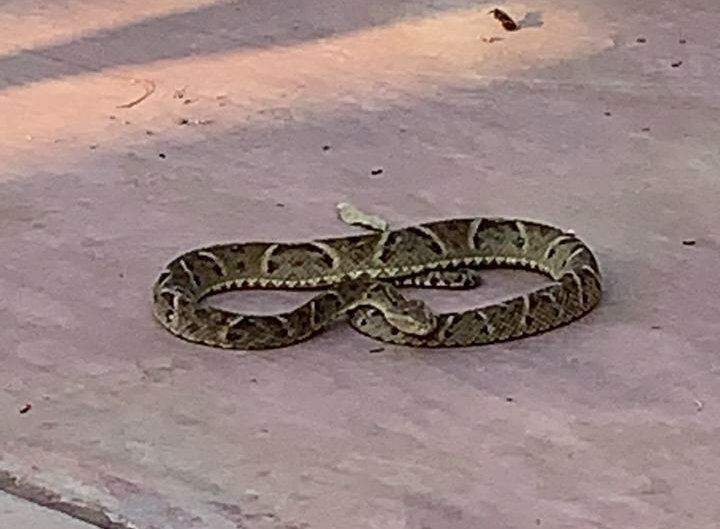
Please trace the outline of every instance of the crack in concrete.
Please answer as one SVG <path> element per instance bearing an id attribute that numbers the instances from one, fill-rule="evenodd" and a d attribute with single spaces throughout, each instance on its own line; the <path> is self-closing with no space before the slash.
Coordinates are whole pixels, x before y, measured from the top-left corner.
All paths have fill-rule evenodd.
<path id="1" fill-rule="evenodd" d="M 112 520 L 101 506 L 82 505 L 65 500 L 58 494 L 47 489 L 24 481 L 6 471 L 0 470 L 0 491 L 49 509 L 63 513 L 71 517 L 102 529 L 137 529 L 135 525 Z"/>

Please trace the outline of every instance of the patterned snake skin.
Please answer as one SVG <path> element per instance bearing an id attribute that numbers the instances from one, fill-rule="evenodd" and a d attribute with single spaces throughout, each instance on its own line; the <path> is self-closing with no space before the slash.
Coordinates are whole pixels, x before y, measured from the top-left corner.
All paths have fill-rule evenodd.
<path id="1" fill-rule="evenodd" d="M 265 349 L 287 346 L 309 338 L 336 320 L 346 318 L 352 327 L 366 335 L 385 342 L 421 347 L 456 347 L 490 343 L 536 334 L 571 322 L 593 309 L 601 299 L 601 280 L 598 264 L 591 250 L 573 234 L 548 225 L 516 219 L 494 218 L 475 218 L 444 220 L 391 230 L 383 220 L 364 215 L 345 203 L 339 206 L 341 219 L 375 231 L 365 234 L 300 243 L 256 242 L 217 245 L 190 251 L 174 259 L 159 276 L 153 288 L 154 316 L 168 331 L 188 341 L 229 349 Z M 460 312 L 434 314 L 422 301 L 404 299 L 397 287 L 472 288 L 479 284 L 478 269 L 487 266 L 536 269 L 551 279 L 548 284 L 531 292 L 490 305 Z M 202 299 L 216 292 L 238 289 L 267 289 L 318 290 L 322 292 L 294 310 L 274 315 L 239 314 L 205 305 Z"/>

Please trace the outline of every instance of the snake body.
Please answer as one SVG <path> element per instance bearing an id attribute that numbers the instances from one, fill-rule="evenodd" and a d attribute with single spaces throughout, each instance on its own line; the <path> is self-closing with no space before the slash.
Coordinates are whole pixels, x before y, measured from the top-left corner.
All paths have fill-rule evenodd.
<path id="1" fill-rule="evenodd" d="M 264 349 L 287 346 L 308 339 L 339 319 L 346 319 L 353 328 L 366 335 L 385 342 L 420 347 L 451 347 L 484 344 L 537 334 L 576 320 L 594 308 L 601 299 L 601 274 L 593 251 L 572 233 L 538 222 L 507 218 L 467 218 L 436 221 L 398 229 L 389 229 L 383 224 L 349 220 L 375 230 L 365 234 L 295 243 L 261 242 L 222 244 L 189 251 L 171 261 L 153 286 L 154 316 L 167 330 L 188 341 L 217 347 L 237 349 Z M 478 270 L 485 267 L 523 268 L 538 271 L 550 279 L 549 283 L 530 292 L 495 303 L 466 311 L 434 314 L 423 302 L 404 298 L 397 287 L 470 288 L 478 285 Z M 323 291 L 293 311 L 272 315 L 239 314 L 207 305 L 202 300 L 213 293 L 229 290 L 258 289 L 307 289 Z"/>

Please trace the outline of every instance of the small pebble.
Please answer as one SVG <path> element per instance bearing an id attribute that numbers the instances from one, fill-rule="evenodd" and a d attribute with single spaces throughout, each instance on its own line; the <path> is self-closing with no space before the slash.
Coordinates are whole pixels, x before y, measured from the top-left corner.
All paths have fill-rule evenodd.
<path id="1" fill-rule="evenodd" d="M 285 204 L 280 202 L 277 202 L 275 205 L 278 207 L 285 207 Z"/>
<path id="2" fill-rule="evenodd" d="M 371 170 L 371 175 L 379 175 L 383 173 L 383 169 L 381 168 L 375 168 Z"/>
<path id="3" fill-rule="evenodd" d="M 693 246 L 697 243 L 696 242 L 694 239 L 687 239 L 682 241 L 682 244 L 688 246 Z"/>
<path id="4" fill-rule="evenodd" d="M 331 146 L 329 145 L 323 145 L 322 148 L 323 151 L 327 151 L 331 149 Z"/>
<path id="5" fill-rule="evenodd" d="M 637 43 L 646 43 L 647 41 L 648 40 L 644 37 L 638 37 L 636 40 Z"/>
<path id="6" fill-rule="evenodd" d="M 671 67 L 676 68 L 680 67 L 683 63 L 683 61 L 677 61 L 672 63 L 671 62 Z"/>
<path id="7" fill-rule="evenodd" d="M 607 111 L 605 111 L 604 114 L 606 116 L 611 116 L 611 112 Z"/>
<path id="8" fill-rule="evenodd" d="M 505 398 L 506 402 L 514 402 L 514 398 L 509 396 Z"/>
<path id="9" fill-rule="evenodd" d="M 185 125 L 189 124 L 189 119 L 187 118 L 180 118 L 176 119 L 176 124 L 181 125 Z"/>
<path id="10" fill-rule="evenodd" d="M 159 158 L 164 159 L 166 158 L 166 155 L 164 153 L 160 153 L 158 154 Z"/>

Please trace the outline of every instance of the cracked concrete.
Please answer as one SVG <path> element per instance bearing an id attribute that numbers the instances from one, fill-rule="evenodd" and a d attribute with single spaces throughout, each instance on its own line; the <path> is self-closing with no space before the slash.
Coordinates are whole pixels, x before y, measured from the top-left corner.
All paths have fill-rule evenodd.
<path id="1" fill-rule="evenodd" d="M 19 506 L 18 502 L 3 496 L 3 503 L 10 506 L 9 514 L 23 516 L 29 520 L 41 520 L 45 518 L 51 519 L 56 524 L 62 523 L 69 528 L 88 526 L 78 522 L 82 521 L 106 529 L 132 529 L 132 525 L 113 521 L 110 516 L 98 505 L 84 505 L 81 498 L 63 498 L 58 494 L 50 490 L 22 481 L 8 472 L 2 471 L 0 475 L 0 488 L 4 493 L 42 507 L 48 511 L 34 511 L 30 514 Z M 68 517 L 52 517 L 48 512 L 56 512 L 64 514 Z M 9 525 L 9 521 L 4 522 Z"/>
<path id="2" fill-rule="evenodd" d="M 461 0 L 344 2 L 339 0 L 212 2 L 142 2 L 9 0 L 0 6 L 0 236 L 5 258 L 0 266 L 1 358 L 0 488 L 16 496 L 67 513 L 98 527 L 183 529 L 568 528 L 714 529 L 718 521 L 719 467 L 720 284 L 715 270 L 720 250 L 720 122 L 717 30 L 720 6 L 708 1 L 585 2 L 578 0 L 509 2 L 499 6 L 526 24 L 519 32 L 506 33 L 487 12 L 498 5 Z M 463 350 L 426 351 L 379 345 L 340 324 L 305 345 L 248 355 L 186 344 L 165 332 L 150 317 L 150 285 L 165 263 L 187 248 L 230 240 L 303 240 L 352 232 L 335 218 L 335 204 L 345 200 L 400 225 L 453 216 L 504 215 L 535 219 L 573 229 L 597 251 L 604 273 L 607 294 L 598 310 L 573 325 L 527 340 Z M 417 292 L 439 311 L 474 305 L 537 284 L 535 275 L 490 271 L 476 293 Z M 219 295 L 218 302 L 231 308 L 274 311 L 293 307 L 306 297 L 298 293 Z M 17 527 L 13 506 L 0 512 L 0 527 Z M 148 80 L 156 91 L 131 108 L 122 107 L 143 95 Z"/>
<path id="3" fill-rule="evenodd" d="M 0 520 L 3 524 L 2 527 L 12 528 L 33 529 L 91 529 L 92 526 L 86 524 L 55 510 L 41 507 L 33 503 L 22 500 L 12 495 L 0 492 Z"/>

